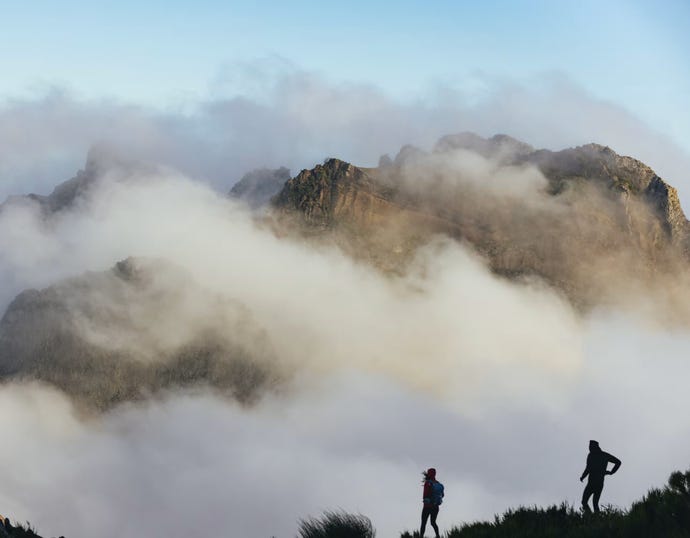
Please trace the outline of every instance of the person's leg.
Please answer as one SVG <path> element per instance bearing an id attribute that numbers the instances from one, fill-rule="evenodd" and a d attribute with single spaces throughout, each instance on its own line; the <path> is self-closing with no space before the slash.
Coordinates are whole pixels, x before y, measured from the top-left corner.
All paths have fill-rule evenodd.
<path id="1" fill-rule="evenodd" d="M 419 536 L 422 538 L 424 537 L 424 534 L 427 520 L 430 514 L 430 510 L 425 505 L 422 512 L 421 521 L 421 526 Z"/>
<path id="2" fill-rule="evenodd" d="M 433 529 L 434 529 L 436 538 L 440 538 L 439 530 L 436 521 L 439 512 L 439 508 L 440 507 L 436 506 L 432 509 L 430 516 L 430 522 Z"/>
<path id="3" fill-rule="evenodd" d="M 593 490 L 593 503 L 594 511 L 595 513 L 599 513 L 599 501 L 603 488 L 603 482 L 599 484 L 597 484 L 592 488 Z"/>
<path id="4" fill-rule="evenodd" d="M 588 482 L 583 492 L 582 499 L 582 507 L 585 513 L 590 513 L 591 511 L 588 504 L 588 502 L 591 495 L 592 497 L 593 491 L 590 483 Z"/>

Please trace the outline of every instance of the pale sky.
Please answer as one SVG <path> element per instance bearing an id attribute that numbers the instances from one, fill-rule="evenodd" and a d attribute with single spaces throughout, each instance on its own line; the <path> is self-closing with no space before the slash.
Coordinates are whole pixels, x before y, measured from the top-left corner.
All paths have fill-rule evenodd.
<path id="1" fill-rule="evenodd" d="M 236 65 L 276 56 L 335 82 L 367 83 L 403 100 L 423 99 L 437 83 L 468 91 L 482 91 L 472 83 L 478 75 L 522 81 L 538 73 L 561 73 L 599 98 L 624 107 L 690 152 L 690 71 L 688 67 L 690 4 L 681 0 L 654 1 L 494 1 L 486 2 L 422 1 L 370 2 L 262 1 L 254 2 L 202 1 L 94 2 L 72 0 L 57 2 L 36 0 L 28 2 L 0 1 L 0 99 L 6 100 L 37 96 L 56 87 L 86 99 L 112 99 L 131 104 L 154 105 L 161 108 L 193 106 L 195 102 L 234 92 L 226 74 Z"/>

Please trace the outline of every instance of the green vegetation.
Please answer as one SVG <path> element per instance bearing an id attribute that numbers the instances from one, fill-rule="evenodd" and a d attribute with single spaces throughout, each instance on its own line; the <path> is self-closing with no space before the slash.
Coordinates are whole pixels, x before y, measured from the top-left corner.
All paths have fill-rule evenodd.
<path id="1" fill-rule="evenodd" d="M 670 477 L 668 483 L 663 489 L 653 489 L 640 501 L 635 502 L 628 511 L 610 507 L 597 514 L 583 514 L 567 504 L 545 508 L 523 507 L 509 510 L 501 516 L 497 516 L 493 522 L 478 522 L 466 524 L 452 529 L 445 534 L 446 538 L 636 538 L 683 538 L 690 537 L 690 470 L 684 473 L 674 472 Z M 400 538 L 411 538 L 419 534 L 403 533 Z"/>
<path id="2" fill-rule="evenodd" d="M 306 520 L 301 520 L 299 526 L 299 538 L 374 538 L 376 534 L 371 521 L 368 517 L 360 514 L 351 514 L 341 511 L 327 512 L 320 518 L 310 518 Z"/>

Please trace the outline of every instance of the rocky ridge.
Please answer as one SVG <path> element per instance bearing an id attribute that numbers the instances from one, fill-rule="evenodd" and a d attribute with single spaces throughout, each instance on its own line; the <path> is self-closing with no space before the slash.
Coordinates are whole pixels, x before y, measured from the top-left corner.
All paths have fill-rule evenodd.
<path id="1" fill-rule="evenodd" d="M 296 216 L 311 235 L 328 236 L 356 258 L 373 261 L 386 271 L 402 272 L 418 247 L 440 233 L 470 246 L 486 258 L 494 272 L 513 278 L 536 276 L 560 290 L 578 304 L 595 302 L 607 285 L 598 276 L 618 269 L 637 278 L 646 278 L 667 268 L 686 263 L 690 255 L 690 226 L 679 202 L 677 191 L 639 160 L 619 155 L 606 146 L 591 144 L 559 151 L 539 150 L 503 134 L 485 139 L 469 132 L 441 138 L 430 153 L 406 145 L 394 159 L 382 159 L 378 168 L 361 168 L 333 158 L 290 179 L 272 202 L 280 226 Z M 528 174 L 541 174 L 545 185 L 527 196 L 511 194 L 510 180 Z M 488 177 L 473 178 L 471 168 L 449 169 L 449 164 L 466 159 L 468 154 L 481 156 L 489 170 Z M 508 183 L 492 187 L 493 175 L 508 177 Z"/>

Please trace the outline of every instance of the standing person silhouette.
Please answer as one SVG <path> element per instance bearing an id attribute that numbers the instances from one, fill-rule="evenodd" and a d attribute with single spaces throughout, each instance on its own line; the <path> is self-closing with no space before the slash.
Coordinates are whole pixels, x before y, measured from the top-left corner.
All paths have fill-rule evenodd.
<path id="1" fill-rule="evenodd" d="M 423 508 L 421 518 L 420 538 L 424 538 L 424 534 L 427 520 L 430 518 L 431 525 L 435 532 L 436 538 L 440 538 L 439 530 L 437 525 L 436 520 L 444 495 L 444 488 L 442 484 L 436 480 L 436 468 L 430 468 L 423 474 L 424 478 L 423 501 Z"/>
<path id="2" fill-rule="evenodd" d="M 581 483 L 588 475 L 588 481 L 582 496 L 582 504 L 583 510 L 587 513 L 591 513 L 588 502 L 591 495 L 593 499 L 594 513 L 599 513 L 599 500 L 603 489 L 605 476 L 614 474 L 619 468 L 621 464 L 620 460 L 612 455 L 601 450 L 597 441 L 589 440 L 589 453 L 587 460 L 586 467 L 580 478 Z M 607 468 L 609 463 L 613 463 L 614 467 L 609 471 Z"/>

